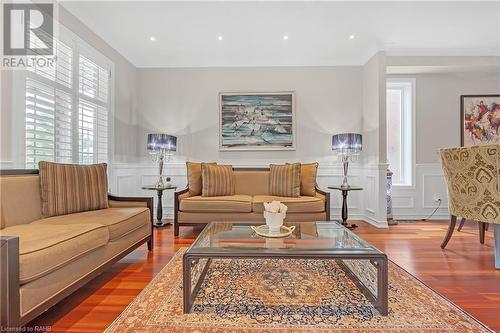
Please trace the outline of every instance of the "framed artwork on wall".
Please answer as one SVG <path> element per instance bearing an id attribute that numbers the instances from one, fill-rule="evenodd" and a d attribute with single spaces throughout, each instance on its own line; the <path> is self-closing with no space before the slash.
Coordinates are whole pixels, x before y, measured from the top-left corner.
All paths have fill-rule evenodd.
<path id="1" fill-rule="evenodd" d="M 485 144 L 500 143 L 500 95 L 461 95 L 461 146 L 468 146 Z"/>
<path id="2" fill-rule="evenodd" d="M 295 99 L 294 92 L 275 92 L 255 93 L 219 93 L 220 123 L 220 151 L 277 150 L 295 150 Z"/>

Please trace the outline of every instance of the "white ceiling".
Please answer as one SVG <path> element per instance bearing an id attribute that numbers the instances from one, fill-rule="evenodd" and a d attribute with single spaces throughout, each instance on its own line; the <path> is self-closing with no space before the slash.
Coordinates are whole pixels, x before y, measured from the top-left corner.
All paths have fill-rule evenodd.
<path id="1" fill-rule="evenodd" d="M 394 55 L 500 55 L 500 1 L 476 2 L 305 2 L 160 2 L 130 1 L 126 2 L 108 1 L 92 2 L 78 1 L 62 3 L 65 8 L 78 18 L 137 67 L 292 66 L 361 65 L 378 50 L 384 49 Z M 150 41 L 150 36 L 155 36 L 156 42 Z M 283 39 L 284 34 L 289 36 L 288 40 Z M 355 34 L 355 38 L 351 40 L 349 36 Z"/>

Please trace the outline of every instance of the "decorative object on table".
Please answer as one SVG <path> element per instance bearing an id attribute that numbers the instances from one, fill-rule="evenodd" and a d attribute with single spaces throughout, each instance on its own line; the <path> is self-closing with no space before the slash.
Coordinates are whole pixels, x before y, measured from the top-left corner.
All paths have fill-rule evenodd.
<path id="1" fill-rule="evenodd" d="M 295 150 L 295 125 L 294 92 L 270 92 L 268 93 L 220 93 L 220 150 Z"/>
<path id="2" fill-rule="evenodd" d="M 156 184 L 156 188 L 162 188 L 166 186 L 166 185 L 163 179 L 163 167 L 164 161 L 169 161 L 174 153 L 176 152 L 177 142 L 177 138 L 173 135 L 157 133 L 158 134 L 148 134 L 147 141 L 147 148 L 154 163 L 158 163 L 159 171 L 159 178 Z"/>
<path id="3" fill-rule="evenodd" d="M 350 161 L 355 161 L 359 153 L 362 149 L 362 135 L 357 133 L 343 133 L 341 134 L 337 134 L 332 136 L 332 150 L 339 155 L 342 161 L 343 165 L 343 181 L 341 186 L 344 188 L 348 188 L 349 186 L 347 176 L 348 170 L 348 166 Z"/>
<path id="4" fill-rule="evenodd" d="M 288 236 L 292 234 L 296 227 L 295 226 L 291 226 L 289 227 L 284 225 L 280 226 L 278 230 L 272 230 L 267 226 L 269 225 L 262 225 L 258 226 L 251 226 L 251 228 L 257 235 L 268 238 L 283 238 Z"/>
<path id="5" fill-rule="evenodd" d="M 397 225 L 398 221 L 393 219 L 392 206 L 392 179 L 393 173 L 388 167 L 387 171 L 386 190 L 387 210 L 387 217 L 388 225 Z"/>
<path id="6" fill-rule="evenodd" d="M 439 153 L 447 187 L 448 203 L 448 209 L 451 216 L 448 231 L 440 247 L 444 249 L 450 240 L 455 228 L 457 216 L 461 216 L 464 219 L 478 221 L 480 242 L 484 244 L 485 230 L 485 223 L 492 223 L 494 228 L 495 250 L 495 267 L 500 270 L 500 168 L 500 144 L 495 144 L 456 148 L 441 149 Z"/>
<path id="7" fill-rule="evenodd" d="M 269 229 L 269 233 L 279 234 L 285 218 L 288 207 L 280 202 L 278 201 L 274 201 L 270 202 L 263 202 L 264 208 L 264 217 L 266 221 L 266 224 Z"/>
<path id="8" fill-rule="evenodd" d="M 167 177 L 167 183 L 170 185 L 165 185 L 159 188 L 157 184 L 153 185 L 146 185 L 142 187 L 142 189 L 147 190 L 155 190 L 157 193 L 158 200 L 157 201 L 157 212 L 156 217 L 157 221 L 153 225 L 157 227 L 162 227 L 167 225 L 171 223 L 172 222 L 164 222 L 162 219 L 163 216 L 162 211 L 162 199 L 163 191 L 168 190 L 173 190 L 177 189 L 177 187 L 170 184 L 170 179 L 171 178 Z"/>
<path id="9" fill-rule="evenodd" d="M 489 144 L 495 143 L 500 144 L 500 95 L 461 95 L 461 146 L 467 146 Z"/>
<path id="10" fill-rule="evenodd" d="M 351 229 L 358 227 L 356 224 L 348 224 L 347 220 L 348 218 L 348 209 L 347 202 L 348 192 L 350 191 L 363 190 L 363 188 L 361 187 L 350 186 L 346 187 L 340 186 L 330 186 L 327 188 L 338 190 L 342 192 L 342 199 L 343 197 L 342 204 L 342 220 L 341 224 L 346 227 L 346 228 Z"/>

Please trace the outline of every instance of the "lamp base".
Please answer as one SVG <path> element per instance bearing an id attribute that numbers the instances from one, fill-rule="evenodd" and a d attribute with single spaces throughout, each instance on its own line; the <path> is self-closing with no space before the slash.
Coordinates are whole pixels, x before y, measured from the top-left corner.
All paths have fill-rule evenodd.
<path id="1" fill-rule="evenodd" d="M 344 227 L 349 229 L 353 229 L 358 227 L 359 226 L 353 223 L 349 223 L 345 222 L 342 221 L 341 223 Z"/>
<path id="2" fill-rule="evenodd" d="M 162 221 L 157 220 L 154 224 L 154 226 L 160 228 L 160 227 L 164 227 L 169 225 L 173 223 L 172 222 L 166 221 L 160 220 Z"/>
<path id="3" fill-rule="evenodd" d="M 342 188 L 348 188 L 351 186 L 348 184 L 348 180 L 347 176 L 349 163 L 349 157 L 348 155 L 344 155 L 343 158 L 343 181 L 341 185 Z"/>
<path id="4" fill-rule="evenodd" d="M 157 189 L 164 188 L 165 186 L 165 184 L 163 180 L 163 176 L 160 176 L 155 185 Z"/>

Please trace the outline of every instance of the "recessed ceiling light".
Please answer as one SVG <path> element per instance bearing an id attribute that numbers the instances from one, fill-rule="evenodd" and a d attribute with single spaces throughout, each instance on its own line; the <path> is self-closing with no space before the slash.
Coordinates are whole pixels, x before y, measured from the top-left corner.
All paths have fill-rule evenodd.
<path id="1" fill-rule="evenodd" d="M 283 38 L 284 40 L 288 40 L 289 38 L 289 36 L 288 35 L 284 35 Z"/>
<path id="2" fill-rule="evenodd" d="M 151 36 L 150 39 L 150 41 L 156 41 L 156 38 L 153 36 Z"/>
<path id="3" fill-rule="evenodd" d="M 222 36 L 218 36 L 217 38 L 220 42 L 221 40 L 222 42 L 223 38 Z"/>
<path id="4" fill-rule="evenodd" d="M 355 34 L 353 34 L 349 36 L 350 41 L 351 40 L 355 39 L 356 35 L 355 37 Z"/>

